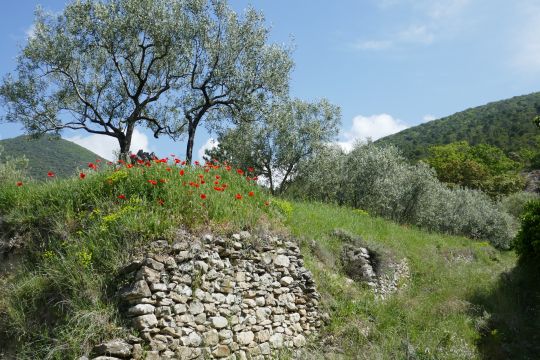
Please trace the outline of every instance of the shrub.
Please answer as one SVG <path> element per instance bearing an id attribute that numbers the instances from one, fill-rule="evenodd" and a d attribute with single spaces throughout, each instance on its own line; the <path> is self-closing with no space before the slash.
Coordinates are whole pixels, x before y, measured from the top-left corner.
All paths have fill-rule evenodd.
<path id="1" fill-rule="evenodd" d="M 540 198 L 539 194 L 529 192 L 525 192 L 521 192 L 515 193 L 502 198 L 500 202 L 501 207 L 508 213 L 516 218 L 520 218 L 523 213 L 526 204 L 530 201 L 535 200 Z"/>
<path id="2" fill-rule="evenodd" d="M 523 215 L 521 217 L 521 228 L 516 237 L 516 249 L 522 260 L 532 263 L 536 263 L 538 266 L 540 259 L 540 200 L 535 200 L 526 204 Z"/>
<path id="3" fill-rule="evenodd" d="M 358 145 L 350 154 L 328 150 L 314 157 L 313 161 L 301 171 L 289 195 L 298 196 L 312 200 L 328 201 L 363 209 L 369 212 L 398 222 L 412 224 L 431 230 L 489 240 L 495 246 L 506 249 L 510 248 L 515 231 L 515 220 L 488 196 L 484 192 L 456 187 L 450 188 L 437 179 L 433 170 L 423 162 L 413 165 L 408 163 L 396 147 L 380 147 L 373 144 Z"/>

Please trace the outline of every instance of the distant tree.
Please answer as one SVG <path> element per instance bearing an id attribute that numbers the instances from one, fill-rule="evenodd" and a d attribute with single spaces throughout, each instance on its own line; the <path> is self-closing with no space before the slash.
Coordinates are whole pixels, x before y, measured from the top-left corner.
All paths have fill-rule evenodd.
<path id="1" fill-rule="evenodd" d="M 539 129 L 540 127 L 540 115 L 538 115 L 533 118 L 533 122 Z"/>
<path id="2" fill-rule="evenodd" d="M 278 193 L 284 191 L 296 174 L 302 163 L 308 161 L 317 149 L 324 146 L 336 136 L 340 122 L 340 109 L 326 100 L 322 100 L 316 103 L 310 103 L 298 100 L 294 100 L 274 104 L 259 121 L 244 124 L 221 134 L 218 147 L 206 152 L 206 159 L 210 160 L 215 158 L 221 161 L 225 160 L 243 167 L 253 167 L 256 175 L 265 177 L 272 193 Z"/>
<path id="3" fill-rule="evenodd" d="M 434 168 L 440 181 L 447 183 L 485 191 L 493 196 L 501 194 L 506 194 L 518 191 L 522 189 L 524 185 L 524 179 L 517 173 L 520 167 L 519 163 L 510 159 L 497 147 L 485 144 L 481 144 L 474 146 L 469 145 L 466 141 L 462 141 L 445 145 L 429 147 L 429 156 L 425 160 L 428 164 Z"/>
<path id="4" fill-rule="evenodd" d="M 70 3 L 60 15 L 48 14 L 40 9 L 36 10 L 35 30 L 18 58 L 16 76 L 8 75 L 0 87 L 0 99 L 8 109 L 4 120 L 23 123 L 30 134 L 57 133 L 64 129 L 84 130 L 91 133 L 114 137 L 118 140 L 121 156 L 125 157 L 130 149 L 132 136 L 136 126 L 142 125 L 151 129 L 156 137 L 164 133 L 176 139 L 188 131 L 187 155 L 190 161 L 196 128 L 205 119 L 212 123 L 229 119 L 234 112 L 236 120 L 243 118 L 238 114 L 254 111 L 271 95 L 286 92 L 291 61 L 286 50 L 281 47 L 266 45 L 267 30 L 263 25 L 263 16 L 250 9 L 242 20 L 220 0 L 113 0 L 109 1 L 81 0 Z"/>

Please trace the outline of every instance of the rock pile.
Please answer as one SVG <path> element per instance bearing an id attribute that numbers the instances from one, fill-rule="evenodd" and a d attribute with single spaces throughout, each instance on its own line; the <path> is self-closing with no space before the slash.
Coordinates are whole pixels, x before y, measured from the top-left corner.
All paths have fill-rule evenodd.
<path id="1" fill-rule="evenodd" d="M 372 288 L 377 296 L 383 299 L 388 295 L 396 291 L 400 285 L 402 286 L 406 284 L 405 280 L 410 277 L 410 271 L 407 260 L 404 258 L 398 261 L 388 252 L 371 250 L 367 247 L 359 245 L 362 241 L 361 239 L 342 231 L 334 231 L 334 235 L 353 243 L 354 245 L 348 243 L 343 245 L 340 258 L 343 270 L 352 280 L 365 283 Z"/>
<path id="2" fill-rule="evenodd" d="M 140 337 L 102 344 L 95 349 L 96 359 L 130 358 L 137 359 L 202 359 L 215 358 L 238 359 L 267 359 L 283 348 L 295 349 L 305 345 L 307 336 L 314 334 L 321 323 L 318 307 L 319 297 L 310 272 L 303 267 L 303 261 L 297 245 L 268 234 L 254 240 L 248 232 L 241 232 L 229 238 L 209 235 L 198 237 L 183 232 L 179 239 L 171 245 L 164 241 L 154 242 L 152 252 L 126 266 L 123 273 L 133 281 L 118 292 L 126 304 L 126 313 L 133 325 L 140 333 Z M 261 243 L 256 247 L 249 244 Z"/>

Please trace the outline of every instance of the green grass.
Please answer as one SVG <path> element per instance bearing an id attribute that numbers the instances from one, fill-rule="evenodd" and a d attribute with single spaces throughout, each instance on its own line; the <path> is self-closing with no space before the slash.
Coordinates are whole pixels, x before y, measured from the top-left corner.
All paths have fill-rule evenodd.
<path id="1" fill-rule="evenodd" d="M 98 171 L 88 170 L 85 178 L 49 179 L 44 182 L 25 182 L 21 187 L 11 183 L 0 187 L 0 214 L 4 240 L 18 233 L 24 238 L 24 256 L 17 271 L 0 276 L 0 349 L 17 354 L 18 359 L 52 359 L 75 358 L 89 353 L 93 345 L 101 341 L 126 334 L 114 295 L 122 280 L 117 275 L 118 269 L 149 242 L 156 239 L 174 240 L 175 232 L 181 226 L 195 231 L 209 228 L 224 233 L 263 226 L 280 227 L 284 225 L 300 241 L 306 264 L 313 273 L 322 298 L 321 307 L 331 315 L 329 323 L 322 329 L 322 337 L 307 350 L 313 359 L 325 353 L 341 354 L 344 359 L 499 359 L 493 354 L 502 354 L 500 358 L 533 359 L 537 349 L 539 329 L 537 280 L 521 268 L 516 268 L 516 255 L 511 252 L 500 252 L 486 242 L 476 242 L 466 238 L 429 233 L 371 216 L 362 211 L 317 203 L 305 203 L 274 199 L 267 206 L 268 194 L 245 175 L 224 167 L 190 167 L 154 162 L 151 166 L 115 167 L 102 166 Z M 339 258 L 342 242 L 331 234 L 335 228 L 343 229 L 399 259 L 407 257 L 412 278 L 400 291 L 383 301 L 376 299 L 368 287 L 348 282 L 340 269 Z"/>
<path id="2" fill-rule="evenodd" d="M 268 196 L 249 176 L 224 166 L 200 166 L 188 167 L 158 162 L 140 165 L 115 167 L 104 165 L 98 171 L 88 170 L 83 178 L 79 176 L 64 180 L 52 178 L 45 182 L 26 182 L 21 186 L 6 184 L 0 188 L 0 211 L 4 241 L 16 234 L 24 238 L 24 256 L 17 272 L 0 277 L 0 349 L 8 348 L 17 353 L 17 359 L 54 359 L 77 358 L 82 354 L 88 354 L 93 346 L 100 341 L 125 334 L 114 295 L 119 285 L 118 269 L 149 242 L 158 239 L 174 240 L 175 231 L 182 227 L 196 231 L 209 228 L 223 232 L 241 229 L 250 229 L 269 217 L 272 210 L 267 204 Z"/>
<path id="3" fill-rule="evenodd" d="M 486 332 L 485 312 L 497 317 L 498 311 L 515 313 L 511 299 L 517 288 L 506 291 L 500 288 L 499 279 L 501 274 L 512 269 L 517 262 L 514 252 L 500 252 L 484 242 L 475 242 L 467 238 L 432 234 L 405 226 L 396 225 L 382 219 L 360 214 L 350 209 L 317 203 L 293 203 L 293 211 L 287 222 L 294 235 L 304 240 L 303 247 L 307 265 L 314 274 L 323 299 L 323 305 L 332 318 L 324 332 L 332 338 L 334 346 L 343 350 L 346 358 L 377 359 L 459 359 L 491 358 L 485 354 L 490 353 L 483 345 L 490 336 L 493 329 Z M 356 284 L 348 285 L 337 264 L 341 243 L 330 234 L 336 228 L 344 229 L 363 238 L 366 242 L 377 244 L 397 255 L 408 259 L 411 272 L 411 278 L 408 285 L 385 301 L 376 300 L 369 289 Z M 309 239 L 315 239 L 319 248 L 317 258 L 309 244 Z M 492 350 L 503 345 L 505 340 L 501 338 L 496 345 L 492 345 Z M 527 358 L 524 352 L 523 357 L 514 352 L 514 358 Z M 483 302 L 479 299 L 478 294 L 483 294 Z M 498 291 L 497 298 L 490 296 Z M 324 346 L 317 351 L 324 353 Z"/>

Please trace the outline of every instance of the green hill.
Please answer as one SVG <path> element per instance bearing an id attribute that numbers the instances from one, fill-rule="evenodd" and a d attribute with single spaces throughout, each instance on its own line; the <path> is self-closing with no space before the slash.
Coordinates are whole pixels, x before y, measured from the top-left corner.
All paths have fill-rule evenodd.
<path id="1" fill-rule="evenodd" d="M 44 136 L 38 139 L 23 135 L 18 137 L 8 139 L 0 140 L 0 146 L 2 146 L 4 151 L 1 155 L 0 161 L 4 160 L 6 156 L 19 157 L 23 155 L 28 159 L 28 175 L 37 180 L 41 180 L 46 179 L 48 171 L 53 171 L 57 177 L 68 177 L 73 175 L 78 168 L 87 167 L 88 162 L 93 162 L 97 159 L 105 160 L 94 153 L 72 142 L 53 136 Z"/>
<path id="2" fill-rule="evenodd" d="M 447 144 L 458 141 L 468 141 L 471 145 L 482 144 L 488 144 L 499 147 L 507 154 L 515 153 L 520 155 L 524 161 L 531 155 L 526 152 L 537 152 L 540 148 L 540 133 L 532 122 L 533 117 L 540 114 L 540 91 L 528 95 L 518 96 L 473 108 L 436 120 L 410 128 L 378 140 L 377 143 L 384 144 L 392 144 L 398 146 L 403 152 L 405 156 L 411 159 L 419 159 L 425 157 L 430 146 Z"/>

